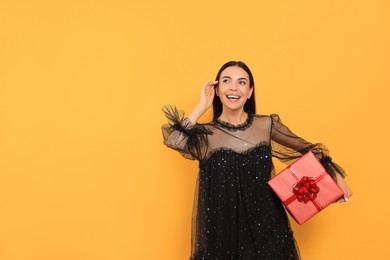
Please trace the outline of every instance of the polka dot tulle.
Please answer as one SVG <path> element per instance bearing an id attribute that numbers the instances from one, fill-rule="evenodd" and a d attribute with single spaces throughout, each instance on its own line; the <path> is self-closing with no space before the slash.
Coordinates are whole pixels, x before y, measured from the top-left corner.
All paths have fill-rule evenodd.
<path id="1" fill-rule="evenodd" d="M 283 124 L 277 115 L 265 116 L 249 114 L 246 120 L 242 124 L 234 125 L 216 119 L 207 124 L 192 124 L 189 119 L 184 117 L 184 113 L 173 107 L 166 107 L 162 109 L 170 122 L 162 127 L 164 144 L 178 151 L 186 158 L 199 161 L 199 174 L 196 187 L 193 210 L 191 259 L 224 260 L 230 259 L 245 260 L 285 260 L 299 259 L 299 255 L 286 213 L 282 204 L 269 187 L 267 183 L 273 173 L 272 157 L 276 158 L 288 164 L 310 150 L 315 154 L 330 174 L 334 176 L 335 172 L 344 176 L 344 170 L 330 159 L 328 149 L 321 143 L 311 143 L 294 134 Z"/>
<path id="2" fill-rule="evenodd" d="M 201 167 L 199 178 L 198 203 L 196 221 L 196 231 L 193 238 L 195 241 L 192 259 L 298 259 L 298 256 L 292 232 L 287 221 L 287 217 L 282 205 L 269 189 L 267 183 L 272 167 L 270 149 L 269 145 L 259 145 L 247 153 L 240 153 L 230 150 L 222 149 L 214 153 Z"/>

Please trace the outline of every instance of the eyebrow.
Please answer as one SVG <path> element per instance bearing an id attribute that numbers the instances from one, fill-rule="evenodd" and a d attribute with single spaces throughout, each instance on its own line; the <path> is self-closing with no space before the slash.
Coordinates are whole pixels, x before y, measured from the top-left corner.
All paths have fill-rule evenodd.
<path id="1" fill-rule="evenodd" d="M 240 77 L 242 78 L 238 78 L 238 80 L 244 80 L 248 81 L 248 79 L 244 77 Z M 221 78 L 225 78 L 232 79 L 230 76 L 224 76 Z"/>

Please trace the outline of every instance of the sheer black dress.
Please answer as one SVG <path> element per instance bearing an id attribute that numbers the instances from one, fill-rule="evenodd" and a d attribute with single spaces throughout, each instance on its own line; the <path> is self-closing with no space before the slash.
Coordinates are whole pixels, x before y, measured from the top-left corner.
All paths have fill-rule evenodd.
<path id="1" fill-rule="evenodd" d="M 215 120 L 207 124 L 192 124 L 189 119 L 185 118 L 183 113 L 174 107 L 165 107 L 164 112 L 170 122 L 162 127 L 165 145 L 180 152 L 183 156 L 189 159 L 198 160 L 200 169 L 197 182 L 193 212 L 191 259 L 222 260 L 232 259 L 241 260 L 270 260 L 299 259 L 299 255 L 286 213 L 280 201 L 269 188 L 267 183 L 273 173 L 272 157 L 276 157 L 284 162 L 291 162 L 310 150 L 318 157 L 328 172 L 334 176 L 337 171 L 344 177 L 344 172 L 337 164 L 333 163 L 325 146 L 319 143 L 315 144 L 310 143 L 292 133 L 280 120 L 277 115 L 266 116 L 256 115 L 249 115 L 246 121 L 240 125 L 232 125 L 228 123 Z"/>

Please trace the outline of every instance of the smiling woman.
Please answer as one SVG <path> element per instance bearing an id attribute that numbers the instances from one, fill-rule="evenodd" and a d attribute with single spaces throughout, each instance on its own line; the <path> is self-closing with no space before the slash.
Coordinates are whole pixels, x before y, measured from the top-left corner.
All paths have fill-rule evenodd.
<path id="1" fill-rule="evenodd" d="M 311 150 L 321 161 L 329 173 L 333 176 L 345 194 L 339 201 L 345 201 L 353 194 L 344 180 L 344 172 L 337 164 L 333 163 L 325 146 L 320 143 L 315 144 L 308 142 L 294 134 L 283 124 L 277 115 L 255 115 L 254 84 L 252 73 L 243 62 L 230 61 L 221 67 L 214 82 L 208 81 L 202 89 L 199 103 L 187 118 L 174 107 L 165 107 L 164 111 L 170 122 L 162 127 L 165 145 L 178 151 L 186 158 L 199 160 L 200 166 L 193 211 L 191 259 L 238 259 L 242 260 L 267 259 L 300 259 L 286 213 L 280 201 L 270 189 L 267 183 L 274 170 L 272 156 L 285 162 L 289 162 L 300 157 Z M 214 120 L 207 124 L 197 124 L 198 119 L 209 109 L 213 104 Z"/>
<path id="2" fill-rule="evenodd" d="M 248 73 L 239 67 L 235 66 L 227 67 L 221 74 L 221 79 L 216 89 L 216 93 L 222 102 L 223 108 L 226 112 L 230 110 L 230 113 L 224 113 L 224 117 L 225 116 L 235 111 L 239 110 L 244 106 L 246 102 L 251 96 L 254 88 L 250 85 Z M 230 122 L 233 123 L 241 123 L 239 122 Z M 225 118 L 225 120 L 230 120 L 226 118 Z M 223 120 L 224 118 L 220 118 Z"/>
<path id="3" fill-rule="evenodd" d="M 243 62 L 239 61 L 230 61 L 223 65 L 218 72 L 216 77 L 216 81 L 221 80 L 216 89 L 217 96 L 213 100 L 213 108 L 214 118 L 217 118 L 221 115 L 223 107 L 220 95 L 219 97 L 219 92 L 224 92 L 228 87 L 229 94 L 232 95 L 237 94 L 235 90 L 245 91 L 249 91 L 251 93 L 247 93 L 247 100 L 244 98 L 242 102 L 244 102 L 244 111 L 255 114 L 256 110 L 256 105 L 255 101 L 254 88 L 255 85 L 253 76 L 250 70 L 247 65 Z M 234 83 L 232 77 L 234 74 L 236 77 Z"/>

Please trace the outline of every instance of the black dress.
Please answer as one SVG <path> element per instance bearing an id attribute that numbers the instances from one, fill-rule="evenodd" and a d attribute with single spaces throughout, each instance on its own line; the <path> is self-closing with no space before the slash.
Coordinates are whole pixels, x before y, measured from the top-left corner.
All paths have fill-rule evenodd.
<path id="1" fill-rule="evenodd" d="M 285 162 L 290 162 L 310 150 L 314 152 L 332 176 L 337 172 L 344 176 L 343 170 L 336 164 L 332 162 L 324 145 L 310 143 L 295 135 L 285 126 L 281 122 L 277 115 L 266 116 L 250 115 L 242 125 L 233 125 L 216 120 L 210 123 L 193 125 L 183 114 L 174 107 L 165 107 L 164 111 L 170 122 L 162 127 L 164 142 L 167 146 L 179 151 L 186 158 L 198 160 L 200 170 L 198 178 L 193 211 L 191 259 L 224 260 L 230 259 L 243 260 L 266 260 L 299 259 L 299 255 L 286 213 L 281 202 L 270 189 L 267 183 L 273 172 L 272 157 L 276 157 Z"/>

